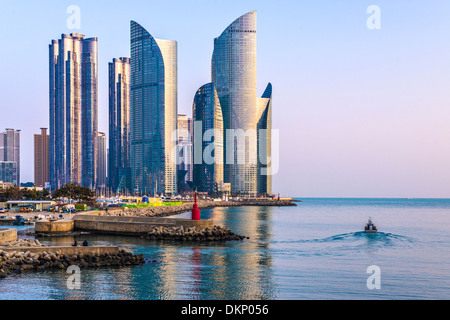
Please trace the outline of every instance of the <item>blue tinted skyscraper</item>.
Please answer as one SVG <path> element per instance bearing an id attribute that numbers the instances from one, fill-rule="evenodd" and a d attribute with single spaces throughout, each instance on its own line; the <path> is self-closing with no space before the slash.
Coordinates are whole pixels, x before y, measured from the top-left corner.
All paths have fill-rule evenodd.
<path id="1" fill-rule="evenodd" d="M 193 123 L 192 119 L 184 115 L 179 114 L 177 121 L 177 133 L 178 131 L 177 140 L 177 159 L 178 157 L 177 166 L 177 189 L 178 193 L 180 193 L 192 191 L 192 174 L 193 170 L 192 165 L 193 139 L 192 141 L 193 129 Z"/>
<path id="2" fill-rule="evenodd" d="M 109 142 L 108 165 L 108 175 L 109 187 L 114 192 L 123 192 L 130 187 L 130 176 L 129 172 L 130 162 L 130 142 L 129 138 L 130 126 L 130 58 L 123 58 L 113 59 L 113 63 L 109 63 Z"/>
<path id="3" fill-rule="evenodd" d="M 177 116 L 177 41 L 155 39 L 138 23 L 131 21 L 131 78 L 130 95 L 131 99 L 130 108 L 130 156 L 132 192 L 151 194 L 155 193 L 175 194 L 177 190 L 176 164 Z"/>
<path id="4" fill-rule="evenodd" d="M 223 122 L 222 111 L 217 93 L 213 83 L 208 83 L 200 88 L 196 93 L 193 106 L 194 134 L 194 152 L 193 187 L 198 191 L 212 193 L 217 191 L 217 185 L 223 182 L 223 163 L 224 159 L 223 150 Z"/>
<path id="5" fill-rule="evenodd" d="M 98 132 L 97 143 L 97 152 L 98 150 L 97 157 L 97 189 L 104 191 L 106 187 L 106 134 L 101 132 Z"/>
<path id="6" fill-rule="evenodd" d="M 0 181 L 11 183 L 20 187 L 20 130 L 6 129 L 6 131 L 0 133 Z"/>
<path id="7" fill-rule="evenodd" d="M 89 39 L 84 39 L 82 43 L 82 63 L 81 68 L 82 74 L 81 78 L 82 106 L 81 114 L 82 124 L 82 185 L 95 190 L 97 184 L 98 142 L 98 114 L 97 91 L 97 77 L 98 73 L 97 66 L 97 38 L 91 38 Z"/>
<path id="8" fill-rule="evenodd" d="M 258 152 L 258 157 L 257 194 L 272 194 L 272 178 L 271 169 L 272 165 L 271 161 L 272 157 L 272 136 L 271 132 L 272 128 L 272 85 L 269 83 L 261 98 L 258 98 L 258 106 L 257 113 L 259 116 L 259 120 L 257 124 Z"/>
<path id="9" fill-rule="evenodd" d="M 97 148 L 97 111 L 97 38 L 84 39 L 84 35 L 75 33 L 70 35 L 63 34 L 60 40 L 53 40 L 49 47 L 49 77 L 50 135 L 49 139 L 50 157 L 50 179 L 52 191 L 67 183 L 79 184 L 94 189 L 96 184 Z"/>

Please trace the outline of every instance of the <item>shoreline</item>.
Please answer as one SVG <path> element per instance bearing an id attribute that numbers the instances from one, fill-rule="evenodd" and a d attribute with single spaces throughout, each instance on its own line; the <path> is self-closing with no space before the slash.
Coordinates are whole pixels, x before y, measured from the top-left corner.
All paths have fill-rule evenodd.
<path id="1" fill-rule="evenodd" d="M 139 216 L 162 217 L 171 216 L 191 211 L 193 206 L 193 202 L 188 202 L 181 205 L 173 206 L 153 206 L 137 208 L 123 209 L 113 208 L 115 209 L 108 209 L 105 214 L 111 216 Z M 209 201 L 201 200 L 197 202 L 200 210 L 218 207 L 229 207 L 252 206 L 294 206 L 298 206 L 293 202 L 298 202 L 298 200 L 259 200 L 237 201 Z"/>
<path id="2" fill-rule="evenodd" d="M 1 214 L 0 216 L 5 216 L 7 219 L 0 219 L 0 226 L 5 225 L 12 225 L 12 223 L 15 219 L 16 215 L 20 215 L 26 219 L 34 219 L 35 216 L 40 215 L 52 216 L 58 220 L 68 220 L 73 219 L 73 217 L 81 214 L 104 213 L 113 216 L 119 215 L 128 216 L 141 216 L 164 217 L 184 213 L 192 210 L 193 205 L 193 201 L 185 202 L 181 205 L 171 206 L 151 206 L 147 207 L 123 209 L 117 207 L 113 207 L 106 209 L 101 209 L 85 211 L 80 211 L 76 213 L 62 213 L 45 211 L 27 212 L 9 212 Z M 256 200 L 234 201 L 214 201 L 198 200 L 198 207 L 200 210 L 204 209 L 208 209 L 216 207 L 227 207 L 250 206 L 269 206 L 273 207 L 286 206 L 297 206 L 296 202 L 302 202 L 299 200 L 292 199 L 284 200 Z M 60 214 L 63 218 L 58 218 Z"/>

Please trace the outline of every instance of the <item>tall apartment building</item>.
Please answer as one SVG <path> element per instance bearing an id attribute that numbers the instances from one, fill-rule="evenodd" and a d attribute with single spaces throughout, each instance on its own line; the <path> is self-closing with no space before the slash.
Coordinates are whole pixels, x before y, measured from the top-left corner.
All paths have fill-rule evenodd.
<path id="1" fill-rule="evenodd" d="M 192 141 L 193 125 L 193 119 L 188 117 L 187 115 L 182 114 L 178 114 L 177 119 L 178 140 L 179 141 L 187 140 Z"/>
<path id="2" fill-rule="evenodd" d="M 45 186 L 45 183 L 50 181 L 49 178 L 49 136 L 47 133 L 47 128 L 41 128 L 41 134 L 35 134 L 34 137 L 34 182 L 35 186 Z"/>
<path id="3" fill-rule="evenodd" d="M 131 179 L 130 172 L 130 106 L 130 58 L 122 57 L 117 59 L 113 59 L 113 62 L 109 63 L 109 141 L 108 164 L 108 187 L 114 192 L 123 192 L 126 190 L 131 191 L 130 180 Z"/>
<path id="4" fill-rule="evenodd" d="M 97 179 L 96 185 L 98 189 L 104 190 L 106 187 L 106 162 L 107 164 L 106 157 L 106 134 L 102 132 L 98 132 L 97 143 L 98 152 L 97 161 Z"/>
<path id="5" fill-rule="evenodd" d="M 6 129 L 5 132 L 0 132 L 0 181 L 7 183 L 11 183 L 14 185 L 20 186 L 20 130 Z"/>
<path id="6" fill-rule="evenodd" d="M 187 192 L 192 191 L 193 171 L 192 155 L 193 149 L 193 137 L 192 139 L 193 131 L 193 122 L 191 117 L 190 119 L 187 115 L 179 114 L 177 117 L 177 155 L 178 159 L 177 164 L 177 186 L 178 192 Z"/>
<path id="7" fill-rule="evenodd" d="M 63 34 L 60 40 L 53 40 L 49 46 L 49 83 L 50 135 L 49 139 L 50 157 L 50 181 L 53 190 L 67 183 L 74 183 L 95 189 L 97 175 L 96 171 L 97 163 L 97 134 L 98 130 L 97 81 L 98 68 L 97 63 L 97 38 L 84 38 L 83 34 L 73 33 L 69 35 Z"/>

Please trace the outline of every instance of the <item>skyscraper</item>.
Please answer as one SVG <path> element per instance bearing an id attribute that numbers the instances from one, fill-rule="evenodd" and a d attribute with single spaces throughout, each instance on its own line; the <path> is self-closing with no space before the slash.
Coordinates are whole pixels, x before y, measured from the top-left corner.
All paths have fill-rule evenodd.
<path id="1" fill-rule="evenodd" d="M 97 150 L 98 148 L 97 165 L 97 171 L 96 184 L 97 188 L 104 190 L 106 186 L 106 137 L 105 133 L 101 132 L 98 132 L 97 143 L 98 145 Z"/>
<path id="2" fill-rule="evenodd" d="M 97 150 L 97 108 L 97 38 L 84 39 L 84 35 L 76 33 L 68 35 L 63 34 L 60 40 L 53 40 L 49 47 L 49 79 L 50 121 L 50 181 L 53 190 L 67 183 L 79 184 L 94 189 L 96 178 Z"/>
<path id="3" fill-rule="evenodd" d="M 192 190 L 193 172 L 192 162 L 193 142 L 192 138 L 193 130 L 193 122 L 191 117 L 190 119 L 187 115 L 179 114 L 177 120 L 177 150 L 178 154 L 177 171 L 177 185 L 178 192 L 184 192 Z"/>
<path id="4" fill-rule="evenodd" d="M 34 137 L 34 182 L 35 186 L 45 186 L 45 182 L 49 182 L 49 136 L 47 133 L 47 128 L 41 128 L 41 134 L 35 134 Z"/>
<path id="5" fill-rule="evenodd" d="M 257 131 L 258 127 L 272 127 L 266 123 L 261 123 L 262 112 L 268 108 L 262 108 L 262 102 L 257 97 L 257 80 L 256 76 L 257 66 L 257 58 L 256 53 L 257 45 L 256 20 L 257 14 L 255 10 L 240 17 L 227 27 L 221 35 L 214 40 L 214 50 L 212 58 L 212 81 L 217 91 L 223 115 L 224 139 L 224 179 L 226 183 L 231 183 L 231 193 L 238 194 L 256 195 L 258 191 L 258 183 L 261 172 L 259 167 L 258 148 L 258 136 Z M 264 118 L 271 122 L 271 116 Z"/>
<path id="6" fill-rule="evenodd" d="M 130 95 L 131 99 L 130 108 L 130 156 L 132 191 L 142 193 L 156 193 L 175 194 L 177 190 L 176 172 L 177 108 L 177 42 L 170 40 L 161 40 L 153 38 L 142 26 L 131 20 L 131 80 Z"/>
<path id="7" fill-rule="evenodd" d="M 20 130 L 6 129 L 5 132 L 0 133 L 0 181 L 7 182 L 20 186 Z"/>
<path id="8" fill-rule="evenodd" d="M 178 114 L 177 119 L 178 141 L 188 140 L 192 141 L 193 120 L 186 115 L 182 114 Z"/>
<path id="9" fill-rule="evenodd" d="M 272 157 L 272 137 L 271 133 L 272 127 L 272 85 L 269 83 L 261 98 L 258 98 L 258 108 L 257 112 L 259 119 L 257 126 L 258 148 L 258 172 L 257 176 L 258 180 L 257 189 L 258 194 L 272 194 L 272 173 L 271 169 L 272 165 L 271 161 Z"/>
<path id="10" fill-rule="evenodd" d="M 208 83 L 200 88 L 196 93 L 193 106 L 194 134 L 194 156 L 193 179 L 193 186 L 197 191 L 211 193 L 215 192 L 218 184 L 223 182 L 223 163 L 224 159 L 223 150 L 223 122 L 222 111 L 217 93 L 213 83 Z"/>
<path id="11" fill-rule="evenodd" d="M 123 191 L 130 188 L 129 182 L 130 176 L 129 172 L 130 162 L 130 142 L 129 138 L 130 124 L 130 58 L 123 58 L 113 59 L 113 63 L 109 63 L 109 142 L 108 165 L 108 186 L 114 192 Z"/>
<path id="12" fill-rule="evenodd" d="M 82 110 L 82 159 L 82 185 L 95 190 L 97 175 L 97 157 L 98 119 L 97 84 L 98 73 L 97 62 L 97 38 L 93 38 L 83 40 L 82 61 Z"/>

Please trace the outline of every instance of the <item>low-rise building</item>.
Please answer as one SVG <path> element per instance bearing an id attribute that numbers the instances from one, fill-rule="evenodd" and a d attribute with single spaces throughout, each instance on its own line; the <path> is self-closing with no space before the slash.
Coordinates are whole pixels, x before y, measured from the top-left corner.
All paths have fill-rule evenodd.
<path id="1" fill-rule="evenodd" d="M 6 189 L 13 186 L 13 184 L 9 182 L 6 182 L 0 181 L 0 189 Z"/>
<path id="2" fill-rule="evenodd" d="M 45 211 L 49 211 L 50 207 L 56 203 L 55 201 L 47 200 L 11 200 L 4 203 L 4 204 L 6 208 L 10 211 L 15 212 L 28 212 Z"/>

